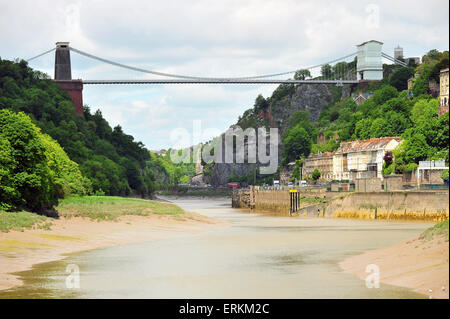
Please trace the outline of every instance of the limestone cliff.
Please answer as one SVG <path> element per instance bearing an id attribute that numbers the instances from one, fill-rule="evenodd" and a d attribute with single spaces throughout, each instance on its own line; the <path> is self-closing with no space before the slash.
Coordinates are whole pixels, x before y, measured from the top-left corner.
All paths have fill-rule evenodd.
<path id="1" fill-rule="evenodd" d="M 336 85 L 326 84 L 303 84 L 299 85 L 280 85 L 274 92 L 272 96 L 262 103 L 260 107 L 256 106 L 252 109 L 247 110 L 239 119 L 237 124 L 243 129 L 254 127 L 278 128 L 279 132 L 279 143 L 278 150 L 279 164 L 281 160 L 282 149 L 281 136 L 288 127 L 290 118 L 296 111 L 303 110 L 307 110 L 310 112 L 312 121 L 316 121 L 322 109 L 333 104 L 340 99 L 349 96 L 351 90 L 350 86 L 337 87 Z M 233 173 L 239 176 L 250 175 L 254 173 L 255 166 L 259 168 L 260 164 L 232 163 L 216 163 L 212 169 L 211 178 L 211 183 L 214 187 L 226 184 Z"/>

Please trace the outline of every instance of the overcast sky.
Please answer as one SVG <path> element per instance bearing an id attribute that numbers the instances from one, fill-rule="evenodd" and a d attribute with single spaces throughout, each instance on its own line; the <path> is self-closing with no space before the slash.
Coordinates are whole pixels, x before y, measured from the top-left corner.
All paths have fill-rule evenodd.
<path id="1" fill-rule="evenodd" d="M 392 55 L 395 46 L 402 45 L 406 56 L 421 56 L 430 49 L 449 50 L 449 5 L 447 0 L 409 1 L 256 1 L 193 1 L 133 1 L 78 1 L 0 0 L 0 57 L 4 59 L 29 58 L 52 48 L 56 41 L 69 41 L 72 47 L 122 63 L 163 72 L 203 76 L 241 76 L 288 71 L 328 61 L 356 51 L 355 45 L 367 40 L 374 39 L 384 42 L 383 51 Z M 126 132 L 133 135 L 150 149 L 168 148 L 172 143 L 169 137 L 173 128 L 184 128 L 192 132 L 193 120 L 201 120 L 202 128 L 223 131 L 236 121 L 239 115 L 252 106 L 255 98 L 260 93 L 268 97 L 276 86 L 272 85 L 175 85 L 94 86 L 85 85 L 83 93 L 84 102 L 94 110 L 99 109 L 112 126 L 120 124 Z M 72 77 L 86 79 L 144 79 L 153 76 L 122 69 L 85 58 L 72 52 Z M 30 62 L 31 67 L 46 72 L 53 77 L 54 52 Z"/>

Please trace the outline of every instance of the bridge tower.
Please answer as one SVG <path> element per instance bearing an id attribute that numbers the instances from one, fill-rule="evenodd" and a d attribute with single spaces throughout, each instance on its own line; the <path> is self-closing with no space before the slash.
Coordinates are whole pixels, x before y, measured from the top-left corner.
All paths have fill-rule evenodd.
<path id="1" fill-rule="evenodd" d="M 76 80 L 72 80 L 71 71 L 70 51 L 69 46 L 69 42 L 56 42 L 55 61 L 54 78 L 54 82 L 60 85 L 63 90 L 67 92 L 71 98 L 73 102 L 76 113 L 83 115 L 83 101 L 82 97 L 83 83 L 81 79 Z"/>
<path id="2" fill-rule="evenodd" d="M 383 80 L 382 52 L 382 44 L 384 43 L 375 40 L 371 40 L 363 43 L 357 46 L 357 79 L 360 81 L 364 81 Z"/>

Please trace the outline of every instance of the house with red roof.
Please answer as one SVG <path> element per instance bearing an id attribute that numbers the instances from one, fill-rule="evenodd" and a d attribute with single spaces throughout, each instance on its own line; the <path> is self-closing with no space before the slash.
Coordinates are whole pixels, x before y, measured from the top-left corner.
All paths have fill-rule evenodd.
<path id="1" fill-rule="evenodd" d="M 341 142 L 340 147 L 333 153 L 333 178 L 336 180 L 354 180 L 362 178 L 378 178 L 383 179 L 382 172 L 385 152 L 392 151 L 402 142 L 400 137 L 381 137 L 379 138 L 373 138 L 366 140 L 358 140 L 346 142 Z"/>

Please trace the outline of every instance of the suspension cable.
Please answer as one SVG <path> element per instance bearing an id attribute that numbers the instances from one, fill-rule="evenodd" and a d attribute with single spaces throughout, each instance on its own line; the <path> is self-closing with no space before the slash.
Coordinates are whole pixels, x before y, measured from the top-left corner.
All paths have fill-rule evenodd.
<path id="1" fill-rule="evenodd" d="M 28 62 L 42 56 L 51 52 L 55 50 L 57 48 L 53 48 L 49 50 L 42 53 L 38 55 L 33 57 L 26 60 Z"/>
<path id="2" fill-rule="evenodd" d="M 382 53 L 382 57 L 383 57 L 395 63 L 396 64 L 398 64 L 405 67 L 408 65 L 406 63 L 391 56 L 383 52 Z"/>
<path id="3" fill-rule="evenodd" d="M 189 79 L 196 80 L 237 80 L 252 79 L 265 78 L 284 75 L 291 74 L 303 69 L 308 69 L 306 70 L 317 68 L 327 64 L 333 63 L 350 57 L 356 55 L 356 52 L 334 60 L 324 63 L 308 67 L 280 73 L 271 74 L 254 76 L 240 77 L 223 78 L 209 77 L 203 77 L 182 75 L 165 73 L 156 71 L 148 70 L 127 65 L 119 63 L 96 56 L 71 47 L 70 46 L 70 50 L 77 53 L 93 59 L 120 67 L 128 69 L 135 71 L 157 75 L 175 78 Z"/>
<path id="4" fill-rule="evenodd" d="M 176 78 L 180 79 L 203 80 L 231 80 L 259 79 L 292 74 L 300 70 L 309 70 L 314 69 L 346 59 L 353 56 L 357 54 L 357 52 L 354 52 L 345 56 L 338 58 L 328 62 L 284 72 L 271 74 L 251 76 L 241 77 L 232 77 L 228 78 L 220 77 L 204 77 L 183 75 L 166 73 L 135 67 L 123 64 L 102 58 L 82 51 L 72 47 L 69 47 L 70 50 L 79 54 L 105 63 L 139 72 L 147 73 L 162 76 Z M 55 50 L 56 48 L 51 49 L 31 58 L 25 60 L 28 62 L 47 54 Z"/>

